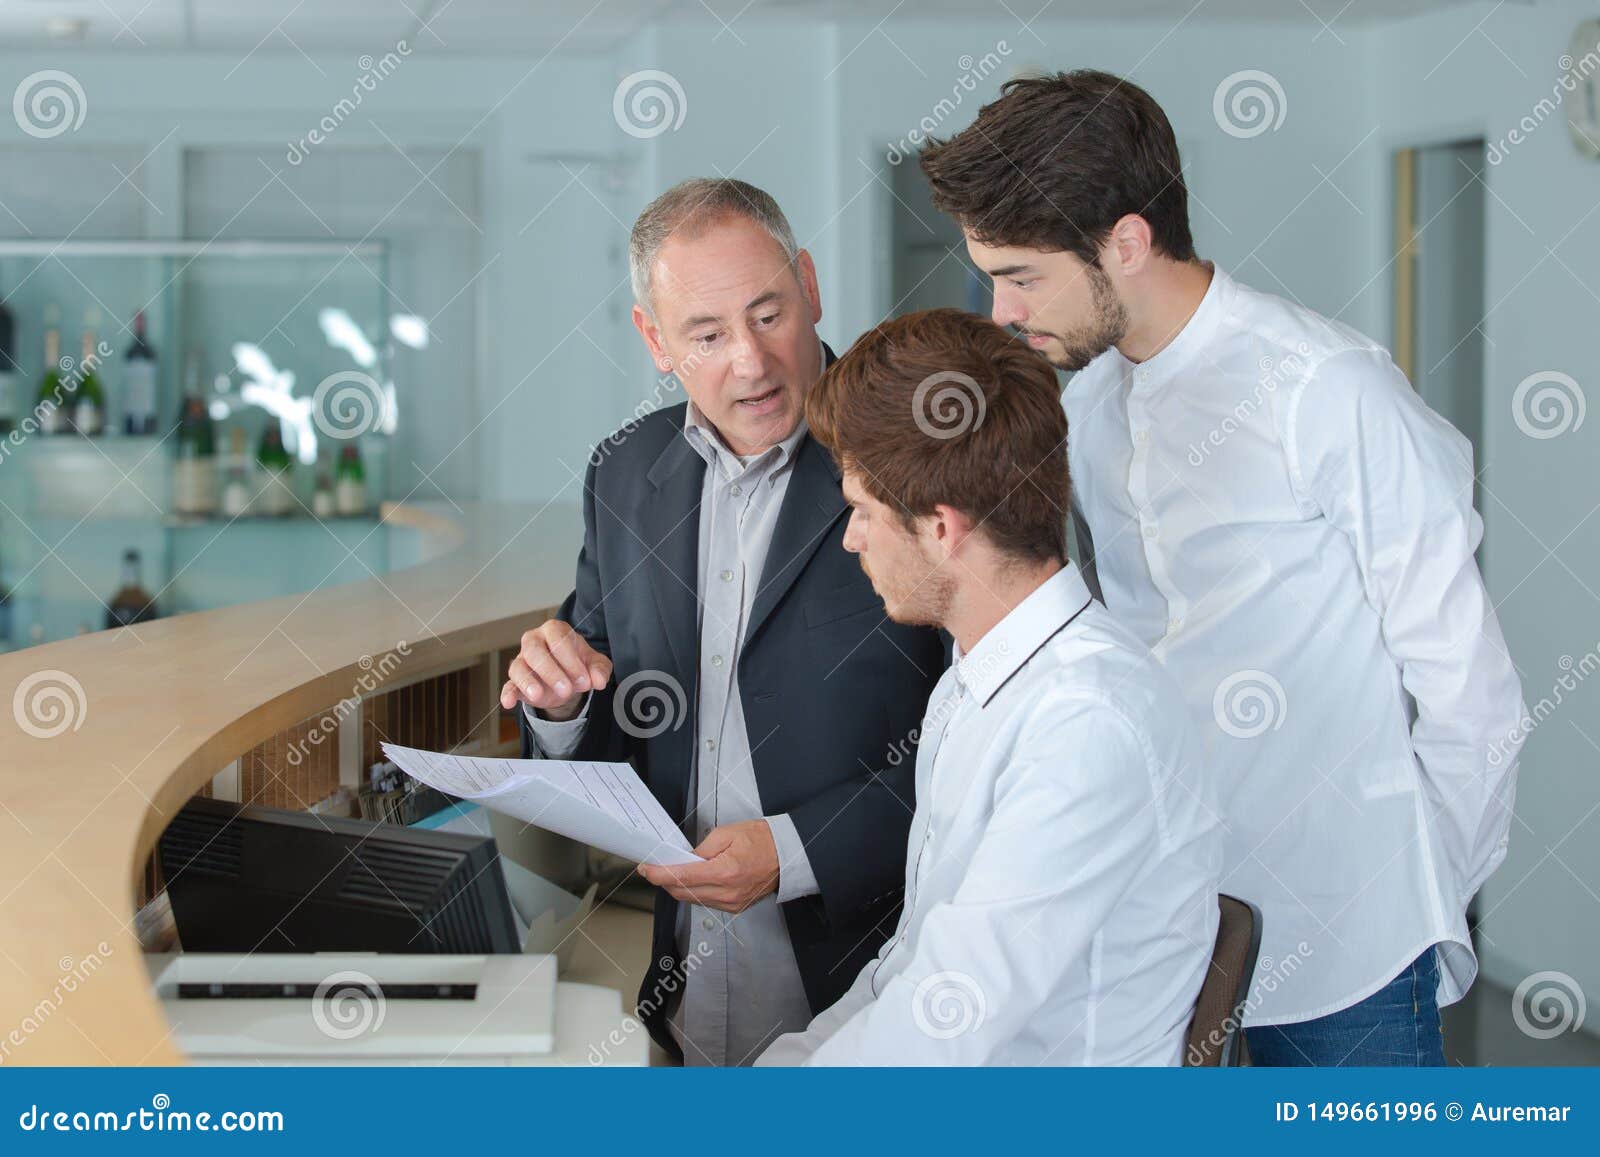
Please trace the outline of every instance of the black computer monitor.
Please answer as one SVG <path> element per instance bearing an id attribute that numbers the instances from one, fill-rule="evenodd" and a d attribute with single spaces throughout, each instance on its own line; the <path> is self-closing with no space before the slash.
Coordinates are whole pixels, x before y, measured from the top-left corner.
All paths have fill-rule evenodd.
<path id="1" fill-rule="evenodd" d="M 159 857 L 181 944 L 186 951 L 227 953 L 367 951 L 420 954 L 518 953 L 521 948 L 494 839 L 198 798 L 178 812 L 159 841 Z"/>

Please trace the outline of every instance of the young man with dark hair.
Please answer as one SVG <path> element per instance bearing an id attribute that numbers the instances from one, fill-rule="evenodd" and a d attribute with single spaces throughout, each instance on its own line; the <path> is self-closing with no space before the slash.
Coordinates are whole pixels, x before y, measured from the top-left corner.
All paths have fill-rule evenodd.
<path id="1" fill-rule="evenodd" d="M 994 279 L 994 321 L 1015 327 L 1057 367 L 1078 372 L 1065 391 L 1080 540 L 1108 605 L 1177 677 L 1223 781 L 1227 838 L 1222 890 L 1252 900 L 1265 914 L 1262 958 L 1296 966 L 1259 983 L 1247 1005 L 1248 1043 L 1257 1064 L 1442 1064 L 1438 1006 L 1460 998 L 1477 971 L 1464 914 L 1471 897 L 1505 856 L 1515 776 L 1521 689 L 1473 557 L 1480 538 L 1470 443 L 1420 401 L 1382 347 L 1346 326 L 1238 283 L 1195 254 L 1177 145 L 1163 110 L 1139 87 L 1106 73 L 1084 71 L 1010 82 L 960 135 L 930 144 L 920 158 L 938 206 L 961 222 L 972 259 Z"/>
<path id="2" fill-rule="evenodd" d="M 837 1003 L 766 1051 L 761 1064 L 1177 1064 L 1215 939 L 1220 841 L 1214 795 L 1177 688 L 1144 648 L 1094 600 L 1066 553 L 1065 524 L 1069 498 L 1064 419 L 1052 370 L 981 316 L 935 309 L 886 323 L 863 337 L 824 376 L 805 401 L 809 429 L 837 458 L 850 513 L 842 545 L 856 554 L 895 622 L 943 627 L 955 640 L 955 663 L 936 685 L 918 735 L 915 808 L 906 857 L 904 907 L 894 934 Z"/>

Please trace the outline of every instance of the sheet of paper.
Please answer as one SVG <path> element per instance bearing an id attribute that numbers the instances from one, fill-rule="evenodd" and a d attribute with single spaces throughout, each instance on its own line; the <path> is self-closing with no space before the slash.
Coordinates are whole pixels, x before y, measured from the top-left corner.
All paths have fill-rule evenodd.
<path id="1" fill-rule="evenodd" d="M 384 754 L 404 771 L 433 788 L 638 862 L 664 865 L 698 862 L 687 840 L 628 763 L 470 757 L 381 743 Z"/>

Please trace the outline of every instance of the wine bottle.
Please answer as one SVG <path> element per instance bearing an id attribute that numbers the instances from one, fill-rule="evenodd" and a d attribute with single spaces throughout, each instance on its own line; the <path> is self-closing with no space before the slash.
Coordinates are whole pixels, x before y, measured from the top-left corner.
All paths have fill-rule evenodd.
<path id="1" fill-rule="evenodd" d="M 336 477 L 335 501 L 337 513 L 345 517 L 364 515 L 367 509 L 367 499 L 364 468 L 356 445 L 351 442 L 345 444 L 341 450 Z"/>
<path id="2" fill-rule="evenodd" d="M 15 332 L 13 319 L 3 300 L 0 300 L 0 437 L 10 433 L 15 429 L 18 418 L 17 377 L 18 368 L 15 358 Z"/>
<path id="3" fill-rule="evenodd" d="M 263 473 L 262 486 L 259 498 L 261 512 L 268 516 L 281 516 L 290 513 L 296 504 L 292 484 L 292 461 L 284 446 L 278 418 L 270 417 L 264 428 L 257 452 L 257 463 Z"/>
<path id="4" fill-rule="evenodd" d="M 226 518 L 235 519 L 248 514 L 252 501 L 252 495 L 246 475 L 245 444 L 245 434 L 241 428 L 235 427 L 231 430 L 227 478 L 221 497 L 222 512 Z"/>
<path id="5" fill-rule="evenodd" d="M 139 550 L 129 548 L 124 554 L 121 586 L 109 604 L 106 620 L 107 628 L 121 627 L 149 621 L 159 617 L 154 599 L 142 585 L 142 562 Z"/>
<path id="6" fill-rule="evenodd" d="M 35 411 L 41 432 L 47 434 L 59 434 L 69 429 L 68 410 L 73 403 L 72 394 L 74 385 L 62 377 L 60 363 L 60 351 L 59 308 L 53 304 L 46 307 L 44 314 L 46 328 L 44 334 L 44 370 L 36 395 Z"/>
<path id="7" fill-rule="evenodd" d="M 146 339 L 146 317 L 141 309 L 134 316 L 134 338 L 124 355 L 123 372 L 123 386 L 124 432 L 130 435 L 147 435 L 155 432 L 157 421 L 158 363 L 156 352 Z"/>
<path id="8" fill-rule="evenodd" d="M 75 372 L 80 375 L 76 392 L 76 402 L 72 410 L 72 424 L 81 435 L 98 436 L 104 431 L 106 406 L 105 393 L 96 369 L 99 359 L 95 329 L 100 319 L 99 310 L 91 308 L 86 314 L 84 328 L 81 335 L 80 360 Z"/>
<path id="9" fill-rule="evenodd" d="M 172 482 L 173 508 L 178 515 L 189 517 L 207 517 L 216 514 L 218 496 L 215 429 L 203 399 L 198 393 L 188 393 L 185 398 L 183 410 L 175 437 L 175 457 Z"/>
<path id="10" fill-rule="evenodd" d="M 335 493 L 332 481 L 326 471 L 319 471 L 313 495 L 312 512 L 314 517 L 320 520 L 334 517 L 337 512 Z"/>

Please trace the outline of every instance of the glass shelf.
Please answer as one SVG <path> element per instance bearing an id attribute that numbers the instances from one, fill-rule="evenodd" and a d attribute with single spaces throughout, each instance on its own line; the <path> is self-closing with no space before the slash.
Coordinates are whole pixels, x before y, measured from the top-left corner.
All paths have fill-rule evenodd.
<path id="1" fill-rule="evenodd" d="M 41 629 L 44 642 L 105 623 L 105 607 L 120 584 L 124 550 L 140 552 L 143 584 L 166 615 L 308 590 L 389 570 L 389 534 L 375 514 L 386 494 L 394 419 L 387 246 L 382 242 L 0 241 L 0 293 L 13 320 L 17 369 L 13 432 L 0 437 L 0 583 L 11 591 L 10 647 L 23 646 Z M 292 516 L 193 517 L 172 510 L 176 431 L 185 392 L 200 393 L 214 422 L 217 486 L 238 465 L 253 493 L 267 482 L 255 459 L 265 429 L 276 425 L 293 460 L 288 484 L 298 500 Z M 53 322 L 60 332 L 60 354 L 76 361 L 93 351 L 107 400 L 106 432 L 98 437 L 40 432 L 32 410 L 44 371 L 45 331 Z M 142 310 L 157 359 L 156 434 L 125 435 L 125 352 L 133 342 L 133 315 Z M 337 457 L 348 444 L 358 448 L 371 515 L 315 520 L 309 515 L 318 474 L 335 478 Z M 244 452 L 232 455 L 236 430 Z"/>

